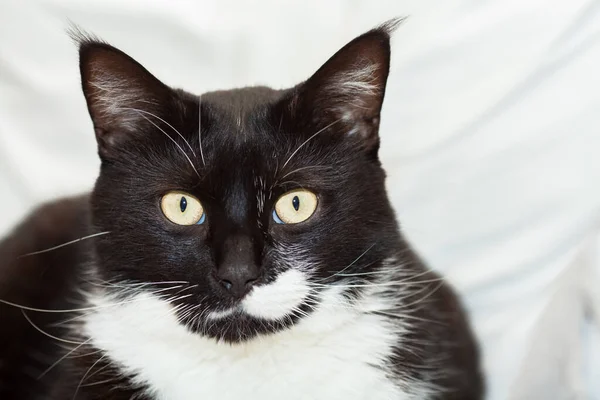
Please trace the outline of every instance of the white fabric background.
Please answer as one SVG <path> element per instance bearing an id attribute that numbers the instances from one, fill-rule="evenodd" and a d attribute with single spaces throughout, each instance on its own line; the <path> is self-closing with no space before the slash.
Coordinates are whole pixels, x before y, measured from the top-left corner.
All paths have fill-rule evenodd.
<path id="1" fill-rule="evenodd" d="M 355 36 L 394 16 L 411 15 L 394 37 L 392 70 L 382 121 L 382 157 L 389 174 L 388 187 L 405 232 L 433 268 L 443 271 L 462 293 L 483 344 L 490 399 L 600 399 L 600 278 L 600 214 L 600 2 L 581 0 L 490 0 L 300 1 L 296 2 L 248 1 L 0 0 L 0 235 L 42 200 L 90 189 L 97 173 L 98 163 L 92 129 L 80 90 L 76 50 L 64 32 L 68 19 L 97 34 L 136 58 L 166 83 L 196 92 L 259 83 L 283 88 L 305 78 L 340 47 Z"/>

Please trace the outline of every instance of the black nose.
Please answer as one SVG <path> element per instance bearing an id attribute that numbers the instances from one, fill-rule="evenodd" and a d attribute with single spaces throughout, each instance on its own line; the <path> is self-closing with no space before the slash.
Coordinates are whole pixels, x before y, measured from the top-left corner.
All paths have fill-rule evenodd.
<path id="1" fill-rule="evenodd" d="M 260 273 L 260 260 L 256 257 L 257 251 L 253 237 L 246 234 L 231 234 L 224 239 L 216 258 L 217 264 L 216 278 L 229 295 L 237 299 L 241 298 L 248 292 L 259 277 Z"/>
<path id="2" fill-rule="evenodd" d="M 258 268 L 253 264 L 226 264 L 221 266 L 217 272 L 217 276 L 224 288 L 233 296 L 240 299 L 243 296 L 251 289 L 253 284 L 255 283 L 259 276 Z"/>

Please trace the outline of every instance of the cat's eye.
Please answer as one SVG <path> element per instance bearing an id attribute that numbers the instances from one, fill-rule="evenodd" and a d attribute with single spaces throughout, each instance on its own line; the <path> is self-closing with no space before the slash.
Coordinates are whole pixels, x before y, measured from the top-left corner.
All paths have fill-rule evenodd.
<path id="1" fill-rule="evenodd" d="M 203 207 L 199 200 L 195 197 L 187 193 L 179 191 L 171 191 L 163 196 L 161 200 L 161 209 L 166 218 L 172 222 L 179 225 L 189 225 L 202 224 L 206 219 Z"/>
<path id="2" fill-rule="evenodd" d="M 277 200 L 273 214 L 273 219 L 280 224 L 295 224 L 305 221 L 312 216 L 316 209 L 318 201 L 316 194 L 304 189 L 297 189 L 286 193 Z"/>

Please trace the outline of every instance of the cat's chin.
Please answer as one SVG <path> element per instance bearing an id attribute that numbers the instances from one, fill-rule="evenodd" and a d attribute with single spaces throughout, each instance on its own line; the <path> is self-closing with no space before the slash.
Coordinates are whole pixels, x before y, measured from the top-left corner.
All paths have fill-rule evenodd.
<path id="1" fill-rule="evenodd" d="M 252 316 L 241 310 L 237 310 L 213 321 L 207 320 L 203 325 L 188 326 L 188 329 L 197 334 L 232 344 L 243 343 L 257 338 L 261 336 L 271 335 L 290 328 L 299 321 L 301 315 L 291 314 L 278 320 L 266 320 Z"/>
<path id="2" fill-rule="evenodd" d="M 237 303 L 229 308 L 211 311 L 206 314 L 204 323 L 190 327 L 199 333 L 221 340 L 232 343 L 246 341 L 261 335 L 271 334 L 288 328 L 304 316 L 310 313 L 315 297 L 306 273 L 295 269 L 290 269 L 278 275 L 273 282 L 255 287 L 242 299 Z"/>

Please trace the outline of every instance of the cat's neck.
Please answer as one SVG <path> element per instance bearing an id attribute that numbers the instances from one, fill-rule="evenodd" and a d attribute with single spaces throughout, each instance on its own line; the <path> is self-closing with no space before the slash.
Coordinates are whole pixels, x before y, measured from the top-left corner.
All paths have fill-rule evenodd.
<path id="1" fill-rule="evenodd" d="M 89 300 L 97 310 L 85 318 L 85 331 L 94 347 L 102 350 L 104 355 L 120 367 L 122 373 L 132 376 L 160 398 L 175 398 L 184 400 L 201 397 L 228 399 L 235 399 L 246 394 L 251 398 L 272 399 L 318 398 L 343 399 L 365 398 L 366 390 L 372 391 L 370 399 L 409 399 L 386 376 L 388 359 L 399 342 L 404 328 L 371 311 L 386 309 L 385 299 L 372 296 L 341 302 L 338 289 L 332 288 L 323 293 L 318 308 L 309 316 L 290 328 L 270 335 L 263 335 L 242 343 L 230 344 L 193 333 L 179 322 L 170 304 L 149 293 L 140 293 L 126 300 L 118 300 L 98 290 Z M 288 381 L 277 381 L 276 377 L 285 369 Z M 334 387 L 346 388 L 335 395 Z M 330 396 L 322 395 L 331 392 Z"/>

